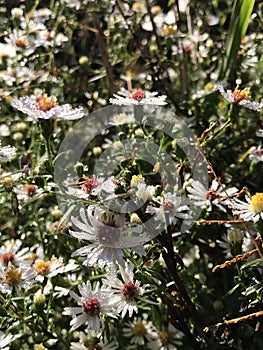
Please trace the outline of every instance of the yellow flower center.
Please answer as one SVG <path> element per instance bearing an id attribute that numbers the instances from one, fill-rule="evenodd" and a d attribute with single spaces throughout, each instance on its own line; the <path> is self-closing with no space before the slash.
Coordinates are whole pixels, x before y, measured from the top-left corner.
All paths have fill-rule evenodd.
<path id="1" fill-rule="evenodd" d="M 15 286 L 19 285 L 19 284 L 22 280 L 22 271 L 18 269 L 16 269 L 12 267 L 10 270 L 6 271 L 3 277 L 3 282 L 9 285 L 10 286 Z"/>
<path id="2" fill-rule="evenodd" d="M 36 264 L 35 269 L 38 274 L 42 276 L 43 276 L 47 275 L 50 271 L 50 267 L 52 262 L 50 261 L 47 262 L 43 261 L 40 261 L 36 262 Z"/>
<path id="3" fill-rule="evenodd" d="M 22 38 L 18 38 L 17 40 L 16 38 L 15 44 L 16 46 L 22 49 L 26 49 L 27 45 L 27 40 Z"/>
<path id="4" fill-rule="evenodd" d="M 233 92 L 232 95 L 233 98 L 235 103 L 238 103 L 242 101 L 243 100 L 249 100 L 251 99 L 250 92 L 250 88 L 246 88 L 242 90 L 238 90 L 238 85 Z"/>
<path id="5" fill-rule="evenodd" d="M 135 324 L 132 331 L 136 336 L 138 336 L 142 337 L 146 335 L 147 334 L 147 330 L 145 326 L 142 322 L 139 322 Z"/>
<path id="6" fill-rule="evenodd" d="M 263 193 L 256 193 L 256 194 L 252 196 L 250 204 L 250 210 L 255 213 L 258 214 L 263 212 Z"/>
<path id="7" fill-rule="evenodd" d="M 133 175 L 131 181 L 130 185 L 132 186 L 130 187 L 135 187 L 139 185 L 140 183 L 144 184 L 145 182 L 144 177 L 141 175 Z"/>
<path id="8" fill-rule="evenodd" d="M 55 96 L 48 97 L 47 94 L 42 95 L 36 98 L 36 102 L 37 102 L 36 108 L 42 111 L 48 111 L 53 108 L 55 107 Z"/>
<path id="9" fill-rule="evenodd" d="M 177 31 L 177 29 L 172 25 L 168 25 L 162 29 L 162 32 L 164 36 L 167 36 L 175 34 Z"/>

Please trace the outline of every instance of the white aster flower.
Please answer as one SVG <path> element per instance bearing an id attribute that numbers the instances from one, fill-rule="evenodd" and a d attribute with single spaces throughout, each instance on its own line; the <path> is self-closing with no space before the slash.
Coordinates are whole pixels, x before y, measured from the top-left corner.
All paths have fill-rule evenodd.
<path id="1" fill-rule="evenodd" d="M 9 161 L 11 161 L 16 155 L 16 148 L 12 146 L 9 145 L 5 146 L 1 146 L 1 140 L 0 143 L 0 162 Z"/>
<path id="2" fill-rule="evenodd" d="M 113 269 L 107 274 L 105 279 L 103 280 L 103 284 L 113 292 L 112 300 L 113 300 L 115 309 L 117 314 L 120 314 L 123 319 L 128 312 L 129 317 L 131 317 L 135 311 L 136 314 L 138 311 L 137 301 L 140 300 L 148 303 L 156 304 L 148 299 L 141 297 L 146 293 L 151 291 L 147 290 L 147 286 L 141 286 L 140 281 L 135 280 L 133 271 L 134 265 L 126 263 L 124 267 L 120 267 L 120 272 L 121 278 L 118 278 L 116 273 Z"/>
<path id="3" fill-rule="evenodd" d="M 256 131 L 256 136 L 259 137 L 263 137 L 263 129 L 260 129 Z"/>
<path id="4" fill-rule="evenodd" d="M 166 103 L 165 101 L 166 97 L 165 95 L 157 96 L 159 92 L 151 92 L 140 89 L 130 92 L 123 88 L 116 94 L 114 94 L 114 98 L 110 98 L 110 102 L 111 104 L 124 105 L 147 105 L 145 104 L 154 105 L 165 105 Z"/>
<path id="5" fill-rule="evenodd" d="M 45 94 L 42 96 L 25 96 L 18 98 L 13 98 L 11 105 L 25 114 L 28 115 L 28 119 L 32 121 L 36 121 L 40 119 L 51 119 L 72 120 L 81 119 L 84 115 L 84 111 L 82 107 L 80 107 L 75 109 L 74 110 L 70 104 L 58 105 L 54 96 L 49 97 Z"/>
<path id="6" fill-rule="evenodd" d="M 34 282 L 35 284 L 35 276 L 36 274 L 33 268 L 26 265 L 20 265 L 20 267 L 14 267 L 10 262 L 7 267 L 0 265 L 0 292 L 11 294 L 14 288 L 19 296 L 19 293 L 20 295 L 19 288 L 27 289 L 31 287 Z"/>
<path id="7" fill-rule="evenodd" d="M 253 150 L 249 155 L 249 159 L 255 162 L 255 163 L 262 162 L 263 160 L 263 149 L 262 145 L 259 145 L 258 148 Z"/>
<path id="8" fill-rule="evenodd" d="M 12 58 L 16 56 L 16 50 L 14 46 L 10 44 L 0 43 L 0 63 L 2 63 L 3 58 L 6 57 Z"/>
<path id="9" fill-rule="evenodd" d="M 164 326 L 163 325 L 162 330 L 158 331 L 158 339 L 152 341 L 147 344 L 149 346 L 146 348 L 153 350 L 174 350 L 180 347 L 182 344 L 183 333 L 175 328 L 171 323 L 168 323 L 168 326 Z"/>
<path id="10" fill-rule="evenodd" d="M 110 122 L 111 125 L 113 125 L 117 126 L 128 123 L 134 123 L 135 121 L 134 115 L 133 114 L 129 114 L 121 113 L 123 114 L 118 114 L 113 116 L 112 120 Z"/>
<path id="11" fill-rule="evenodd" d="M 70 296 L 78 302 L 79 307 L 66 307 L 63 314 L 68 315 L 73 315 L 73 318 L 70 323 L 71 327 L 70 331 L 76 330 L 78 328 L 88 320 L 88 324 L 87 328 L 99 332 L 101 329 L 101 324 L 100 317 L 102 314 L 106 314 L 112 317 L 116 316 L 111 312 L 112 308 L 111 295 L 107 290 L 100 288 L 99 282 L 95 282 L 93 288 L 89 280 L 87 282 L 82 284 L 78 286 L 80 296 L 74 292 L 70 290 Z"/>
<path id="12" fill-rule="evenodd" d="M 230 198 L 235 196 L 238 192 L 237 188 L 233 187 L 226 189 L 226 185 L 221 185 L 215 180 L 213 180 L 210 188 L 208 189 L 200 182 L 198 180 L 194 180 L 191 182 L 191 186 L 187 187 L 187 190 L 190 194 L 187 196 L 190 198 L 194 205 L 199 206 L 211 212 L 213 204 L 223 211 L 226 212 L 224 205 L 228 205 L 230 201 Z"/>
<path id="13" fill-rule="evenodd" d="M 71 345 L 70 350 L 86 350 L 90 349 L 107 350 L 115 350 L 119 349 L 119 345 L 116 339 L 112 338 L 108 340 L 106 337 L 103 337 L 92 329 L 90 331 L 89 329 L 84 332 L 80 331 L 79 333 L 79 337 L 80 341 L 78 342 L 79 343 L 73 342 L 69 345 Z"/>
<path id="14" fill-rule="evenodd" d="M 180 196 L 174 193 L 169 192 L 162 195 L 163 196 L 154 197 L 153 200 L 158 206 L 148 205 L 146 209 L 146 213 L 155 215 L 155 220 L 163 223 L 168 224 L 176 223 L 178 218 L 185 219 L 191 219 L 191 216 L 189 212 L 189 200 Z"/>
<path id="15" fill-rule="evenodd" d="M 147 239 L 136 236 L 129 236 L 130 233 L 139 233 L 139 228 L 135 227 L 131 229 L 124 224 L 126 224 L 125 215 L 114 214 L 108 210 L 97 207 L 89 206 L 86 210 L 82 208 L 80 210 L 80 220 L 73 217 L 70 219 L 76 228 L 76 231 L 69 230 L 70 234 L 76 238 L 86 240 L 91 243 L 73 252 L 72 257 L 81 256 L 85 259 L 83 263 L 85 265 L 92 266 L 96 264 L 100 267 L 104 267 L 106 265 L 112 265 L 116 264 L 123 265 L 123 253 L 121 247 L 131 247 L 142 255 L 143 251 L 140 245 Z"/>
<path id="16" fill-rule="evenodd" d="M 234 199 L 231 203 L 230 205 L 232 209 L 234 215 L 237 215 L 245 221 L 250 221 L 257 222 L 261 219 L 262 221 L 263 217 L 263 193 L 257 193 L 251 197 L 246 196 L 246 202 L 243 201 L 239 199 Z"/>
<path id="17" fill-rule="evenodd" d="M 23 30 L 17 30 L 15 29 L 14 31 L 10 33 L 8 37 L 5 38 L 6 43 L 11 46 L 18 52 L 22 53 L 23 55 L 28 56 L 32 54 L 35 50 L 38 45 L 37 46 L 37 41 L 34 37 L 29 35 Z"/>
<path id="18" fill-rule="evenodd" d="M 105 199 L 110 198 L 114 195 L 114 192 L 115 186 L 113 177 L 108 178 L 110 179 L 104 180 L 104 178 L 94 176 L 90 178 L 86 177 L 83 178 L 83 181 L 74 183 L 72 187 L 68 186 L 67 191 L 68 194 L 77 198 L 80 198 L 87 199 L 91 196 L 98 196 L 100 200 L 101 199 Z"/>
<path id="19" fill-rule="evenodd" d="M 37 274 L 36 280 L 43 282 L 44 278 L 45 277 L 50 278 L 62 273 L 65 273 L 73 270 L 78 266 L 73 262 L 72 262 L 66 265 L 63 264 L 63 258 L 61 257 L 59 258 L 52 258 L 51 260 L 47 261 L 39 260 L 37 259 L 34 264 L 34 268 Z"/>
<path id="20" fill-rule="evenodd" d="M 131 337 L 130 342 L 131 344 L 135 344 L 140 346 L 144 346 L 145 345 L 149 342 L 157 339 L 158 337 L 157 329 L 154 327 L 151 321 L 147 321 L 142 319 L 143 318 L 137 318 L 132 322 L 128 322 L 126 327 L 123 329 L 123 333 L 126 338 Z"/>
<path id="21" fill-rule="evenodd" d="M 21 335 L 17 335 L 9 334 L 5 335 L 1 330 L 0 332 L 0 349 L 3 350 L 9 350 L 10 348 L 10 343 L 19 337 Z"/>
<path id="22" fill-rule="evenodd" d="M 7 266 L 8 266 L 10 262 L 12 265 L 18 266 L 22 263 L 27 263 L 28 261 L 26 260 L 28 251 L 29 251 L 29 248 L 21 248 L 22 244 L 22 241 L 18 240 L 14 240 L 16 241 L 9 241 L 4 243 L 0 248 L 0 265 Z"/>
<path id="23" fill-rule="evenodd" d="M 252 101 L 250 101 L 251 97 L 249 94 L 250 94 L 250 88 L 246 88 L 242 90 L 239 90 L 237 85 L 234 91 L 229 90 L 225 91 L 223 85 L 218 83 L 218 87 L 219 91 L 226 100 L 234 104 L 239 104 L 237 105 L 243 106 L 252 110 L 259 111 L 263 108 L 263 103 L 256 102 Z"/>

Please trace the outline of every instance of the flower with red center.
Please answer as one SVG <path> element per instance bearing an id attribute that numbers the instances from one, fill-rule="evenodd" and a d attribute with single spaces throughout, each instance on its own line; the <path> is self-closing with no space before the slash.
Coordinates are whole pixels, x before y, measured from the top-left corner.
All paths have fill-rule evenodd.
<path id="1" fill-rule="evenodd" d="M 164 95 L 158 96 L 158 92 L 153 92 L 145 91 L 140 88 L 136 90 L 131 92 L 123 88 L 122 89 L 115 94 L 114 93 L 114 98 L 110 98 L 110 104 L 125 105 L 165 105 L 166 96 Z"/>
<path id="2" fill-rule="evenodd" d="M 70 332 L 80 327 L 84 323 L 88 322 L 87 328 L 99 332 L 101 328 L 100 321 L 101 315 L 105 314 L 114 317 L 116 316 L 111 312 L 113 308 L 112 298 L 111 300 L 112 295 L 111 291 L 101 288 L 98 282 L 95 282 L 93 286 L 91 285 L 90 281 L 89 281 L 78 286 L 78 289 L 80 293 L 80 296 L 75 293 L 76 292 L 70 291 L 71 297 L 78 303 L 79 307 L 66 307 L 63 314 L 68 315 L 74 316 L 70 323 L 71 327 Z"/>
<path id="3" fill-rule="evenodd" d="M 139 288 L 134 282 L 130 281 L 126 282 L 125 282 L 123 286 L 121 288 L 121 292 L 125 298 L 129 300 L 132 299 L 136 298 L 139 294 Z"/>
<path id="4" fill-rule="evenodd" d="M 124 267 L 120 267 L 120 279 L 114 270 L 112 270 L 108 273 L 103 281 L 103 285 L 113 293 L 112 300 L 114 303 L 117 315 L 120 314 L 123 319 L 128 312 L 130 318 L 134 312 L 137 313 L 138 309 L 137 301 L 143 301 L 152 304 L 156 304 L 150 300 L 143 297 L 143 295 L 146 293 L 151 291 L 146 288 L 149 286 L 141 286 L 139 281 L 135 280 L 133 271 L 134 265 L 126 263 Z"/>
<path id="5" fill-rule="evenodd" d="M 81 187 L 81 190 L 87 194 L 91 194 L 94 189 L 101 184 L 101 182 L 98 178 L 94 177 L 92 178 L 85 178 L 85 179 Z"/>
<path id="6" fill-rule="evenodd" d="M 263 108 L 263 103 L 256 102 L 254 101 L 250 101 L 251 97 L 249 94 L 250 94 L 250 88 L 246 88 L 242 90 L 240 90 L 237 86 L 234 91 L 229 90 L 225 91 L 223 86 L 224 85 L 220 83 L 218 86 L 219 91 L 224 98 L 231 103 L 236 104 L 243 106 L 252 110 L 259 111 Z"/>
<path id="7" fill-rule="evenodd" d="M 225 205 L 228 205 L 232 197 L 233 197 L 238 193 L 238 189 L 234 187 L 228 188 L 228 190 L 224 184 L 220 185 L 215 179 L 212 182 L 210 187 L 208 188 L 198 180 L 194 180 L 190 181 L 191 185 L 187 187 L 187 191 L 189 192 L 188 196 L 194 206 L 197 206 L 205 209 L 211 211 L 213 206 L 219 207 L 218 208 L 226 213 Z"/>
<path id="8" fill-rule="evenodd" d="M 3 254 L 0 256 L 0 262 L 1 264 L 6 266 L 10 263 L 13 264 L 15 259 L 15 254 L 12 252 L 8 252 Z"/>
<path id="9" fill-rule="evenodd" d="M 71 221 L 74 226 L 74 230 L 69 230 L 69 232 L 73 237 L 87 241 L 88 241 L 88 245 L 83 246 L 72 253 L 72 257 L 81 256 L 84 258 L 83 264 L 85 265 L 92 266 L 97 265 L 102 268 L 106 266 L 111 266 L 117 264 L 122 265 L 124 264 L 122 247 L 133 247 L 133 250 L 143 254 L 144 250 L 143 249 L 142 244 L 146 239 L 137 235 L 142 231 L 140 226 L 131 227 L 130 222 L 126 221 L 126 218 L 124 214 L 117 214 L 107 209 L 97 206 L 95 207 L 90 205 L 88 208 L 81 208 L 79 212 L 79 218 L 71 217 Z"/>
<path id="10" fill-rule="evenodd" d="M 29 248 L 21 248 L 22 244 L 22 241 L 18 240 L 14 240 L 16 241 L 10 241 L 4 243 L 0 248 L 0 265 L 6 266 L 10 263 L 15 266 L 18 266 L 22 264 L 26 264 L 27 253 L 28 253 Z"/>
<path id="11" fill-rule="evenodd" d="M 263 149 L 262 145 L 259 145 L 257 149 L 253 149 L 249 155 L 249 159 L 250 159 L 256 163 L 261 162 L 263 161 Z"/>
<path id="12" fill-rule="evenodd" d="M 164 230 L 168 223 L 169 224 L 176 224 L 179 218 L 182 219 L 187 219 L 185 220 L 191 219 L 189 204 L 189 200 L 175 193 L 168 192 L 160 196 L 152 198 L 152 203 L 149 204 L 146 209 L 146 213 L 152 214 L 160 229 L 160 224 Z"/>
<path id="13" fill-rule="evenodd" d="M 140 89 L 136 90 L 130 94 L 130 98 L 131 98 L 137 101 L 141 101 L 141 100 L 146 98 L 146 94 L 145 91 L 139 88 Z"/>
<path id="14" fill-rule="evenodd" d="M 84 310 L 88 315 L 92 315 L 93 316 L 99 314 L 100 310 L 100 304 L 97 298 L 91 298 L 91 299 L 84 301 L 83 306 Z"/>

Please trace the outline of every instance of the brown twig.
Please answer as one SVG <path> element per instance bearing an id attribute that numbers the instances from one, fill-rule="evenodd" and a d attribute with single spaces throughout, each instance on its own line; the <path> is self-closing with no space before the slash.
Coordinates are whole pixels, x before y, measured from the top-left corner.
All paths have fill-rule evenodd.
<path id="1" fill-rule="evenodd" d="M 248 252 L 243 254 L 239 254 L 232 259 L 224 262 L 223 264 L 217 265 L 212 269 L 212 272 L 216 272 L 218 269 L 222 269 L 228 266 L 230 266 L 235 263 L 246 260 L 248 257 L 257 252 L 257 250 L 256 248 Z"/>
<path id="2" fill-rule="evenodd" d="M 257 318 L 263 316 L 263 311 L 257 311 L 259 312 L 252 313 L 248 315 L 243 316 L 222 322 L 216 324 L 208 327 L 206 327 L 202 330 L 206 333 L 208 332 L 213 328 L 218 328 L 223 325 L 229 325 L 236 324 L 240 322 L 244 322 L 250 320 L 254 318 Z"/>

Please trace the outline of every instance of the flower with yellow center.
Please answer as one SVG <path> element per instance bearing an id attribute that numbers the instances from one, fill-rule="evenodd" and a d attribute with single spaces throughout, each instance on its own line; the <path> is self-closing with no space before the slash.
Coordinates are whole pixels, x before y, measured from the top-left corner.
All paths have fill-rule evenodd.
<path id="1" fill-rule="evenodd" d="M 36 98 L 36 102 L 37 102 L 36 108 L 43 111 L 48 111 L 53 108 L 54 108 L 56 104 L 56 100 L 54 96 L 48 97 L 47 94 L 42 95 Z"/>
<path id="2" fill-rule="evenodd" d="M 35 267 L 36 272 L 40 275 L 44 276 L 49 274 L 50 271 L 51 261 L 46 261 L 48 262 L 42 261 L 37 261 Z"/>
<path id="3" fill-rule="evenodd" d="M 127 323 L 127 328 L 125 327 L 123 331 L 124 335 L 127 337 L 131 337 L 130 342 L 132 344 L 134 344 L 142 346 L 151 341 L 153 341 L 157 339 L 158 335 L 156 328 L 154 327 L 150 321 L 147 321 L 140 318 L 133 320 L 135 321 Z"/>
<path id="4" fill-rule="evenodd" d="M 240 86 L 237 86 L 234 91 L 233 90 L 232 96 L 236 104 L 242 101 L 243 100 L 249 100 L 251 99 L 250 92 L 250 88 L 246 88 L 242 90 L 239 90 L 238 87 Z"/>
<path id="5" fill-rule="evenodd" d="M 251 197 L 250 207 L 251 211 L 252 211 L 257 214 L 262 213 L 263 213 L 263 193 L 257 193 Z"/>
<path id="6" fill-rule="evenodd" d="M 2 265 L 0 265 L 0 292 L 3 293 L 8 293 L 8 294 L 12 293 L 13 289 L 15 289 L 19 294 L 19 288 L 29 288 L 35 281 L 34 282 L 35 277 L 35 273 L 31 266 L 24 265 L 22 264 L 20 268 L 18 268 L 14 267 L 10 262 L 7 267 Z"/>
<path id="7" fill-rule="evenodd" d="M 2 281 L 10 286 L 16 286 L 20 284 L 22 280 L 22 271 L 13 267 L 11 267 L 11 269 L 6 271 L 4 274 L 3 279 Z"/>
<path id="8" fill-rule="evenodd" d="M 28 120 L 37 122 L 40 119 L 51 119 L 72 120 L 81 119 L 84 115 L 84 111 L 83 107 L 73 109 L 71 105 L 67 104 L 59 105 L 56 101 L 55 96 L 48 97 L 47 93 L 39 96 L 23 96 L 19 98 L 12 98 L 11 103 L 12 107 L 17 109 L 22 112 L 28 116 Z"/>
<path id="9" fill-rule="evenodd" d="M 263 103 L 256 102 L 254 101 L 250 101 L 251 98 L 250 93 L 250 88 L 246 88 L 242 90 L 240 90 L 237 86 L 233 92 L 230 90 L 225 91 L 223 85 L 224 84 L 218 84 L 218 89 L 219 91 L 225 99 L 231 103 L 236 104 L 243 106 L 252 110 L 259 111 L 263 108 Z"/>
<path id="10" fill-rule="evenodd" d="M 232 207 L 234 216 L 235 215 L 237 215 L 245 221 L 249 221 L 258 222 L 260 219 L 263 220 L 263 193 L 259 192 L 254 195 L 252 195 L 250 199 L 247 195 L 246 199 L 246 203 L 238 199 L 234 199 L 231 205 L 230 206 Z"/>
<path id="11" fill-rule="evenodd" d="M 140 184 L 145 184 L 145 180 L 143 176 L 141 175 L 133 175 L 131 180 L 130 185 L 132 187 L 136 187 Z"/>

